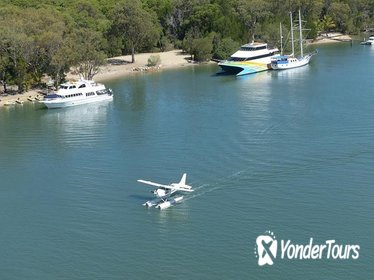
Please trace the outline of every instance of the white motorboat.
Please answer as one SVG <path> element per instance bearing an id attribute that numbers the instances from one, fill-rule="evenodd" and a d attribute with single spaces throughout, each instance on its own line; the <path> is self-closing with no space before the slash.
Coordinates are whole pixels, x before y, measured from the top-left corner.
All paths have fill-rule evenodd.
<path id="1" fill-rule="evenodd" d="M 70 82 L 61 84 L 57 92 L 45 96 L 44 99 L 39 101 L 49 108 L 60 108 L 74 106 L 89 103 L 102 101 L 109 100 L 113 100 L 113 95 L 111 89 L 107 89 L 105 85 L 97 83 L 91 80 L 85 80 L 81 79 L 76 82 Z"/>
<path id="2" fill-rule="evenodd" d="M 364 45 L 374 45 L 374 35 L 372 35 L 372 37 L 371 35 L 367 41 L 364 41 L 359 44 Z"/>

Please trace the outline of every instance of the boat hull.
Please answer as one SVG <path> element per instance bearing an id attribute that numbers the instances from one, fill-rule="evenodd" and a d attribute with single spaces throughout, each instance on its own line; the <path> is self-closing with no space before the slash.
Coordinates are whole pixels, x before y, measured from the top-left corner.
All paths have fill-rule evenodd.
<path id="1" fill-rule="evenodd" d="M 100 95 L 98 96 L 94 96 L 87 98 L 73 98 L 69 100 L 66 100 L 62 98 L 58 98 L 49 100 L 46 100 L 38 101 L 43 104 L 48 108 L 51 109 L 68 107 L 81 105 L 91 103 L 109 100 L 113 100 L 113 95 Z"/>
<path id="2" fill-rule="evenodd" d="M 306 55 L 308 56 L 291 61 L 272 61 L 272 63 L 270 65 L 272 69 L 277 70 L 284 70 L 301 67 L 306 65 L 310 62 L 312 55 Z"/>
<path id="3" fill-rule="evenodd" d="M 218 64 L 225 73 L 232 74 L 238 76 L 252 74 L 260 72 L 269 70 L 268 64 L 270 63 L 270 56 L 268 60 L 268 61 L 263 62 L 245 61 L 241 62 L 231 61 L 225 61 Z"/>
<path id="4" fill-rule="evenodd" d="M 359 44 L 364 45 L 373 45 L 374 43 L 374 42 L 362 42 Z"/>

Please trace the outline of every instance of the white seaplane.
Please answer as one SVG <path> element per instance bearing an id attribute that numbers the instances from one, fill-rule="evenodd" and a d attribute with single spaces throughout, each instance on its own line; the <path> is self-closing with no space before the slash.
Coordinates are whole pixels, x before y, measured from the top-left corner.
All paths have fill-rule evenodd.
<path id="1" fill-rule="evenodd" d="M 165 185 L 149 181 L 143 180 L 137 180 L 138 182 L 149 185 L 158 187 L 151 192 L 157 197 L 155 199 L 148 201 L 143 204 L 144 206 L 151 207 L 155 206 L 155 208 L 159 208 L 160 210 L 168 208 L 177 203 L 183 200 L 183 196 L 175 195 L 179 192 L 190 192 L 194 191 L 191 186 L 186 184 L 186 178 L 187 174 L 185 173 L 182 177 L 179 183 L 172 183 L 169 185 Z"/>

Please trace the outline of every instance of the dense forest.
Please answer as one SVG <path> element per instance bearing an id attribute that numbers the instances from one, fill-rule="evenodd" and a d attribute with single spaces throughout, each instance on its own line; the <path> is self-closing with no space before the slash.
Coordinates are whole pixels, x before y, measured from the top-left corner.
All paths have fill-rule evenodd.
<path id="1" fill-rule="evenodd" d="M 198 61 L 203 61 L 213 57 L 219 59 L 225 58 L 237 48 L 240 44 L 254 40 L 265 41 L 273 45 L 278 45 L 279 35 L 279 22 L 289 26 L 289 12 L 296 13 L 299 8 L 305 21 L 304 26 L 310 30 L 308 36 L 313 39 L 322 31 L 338 31 L 344 33 L 355 34 L 373 25 L 374 0 L 185 0 L 27 0 L 0 0 L 0 79 L 6 91 L 6 84 L 16 84 L 21 92 L 33 85 L 41 83 L 43 75 L 49 75 L 58 85 L 64 78 L 66 72 L 73 68 L 84 77 L 91 78 L 97 73 L 99 66 L 105 63 L 105 58 L 125 54 L 133 54 L 133 62 L 136 52 L 165 51 L 175 48 L 180 48 L 191 54 Z"/>

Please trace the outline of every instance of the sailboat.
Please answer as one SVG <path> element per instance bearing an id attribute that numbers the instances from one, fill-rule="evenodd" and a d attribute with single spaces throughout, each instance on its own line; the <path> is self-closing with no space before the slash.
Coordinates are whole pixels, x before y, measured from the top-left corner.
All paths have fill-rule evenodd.
<path id="1" fill-rule="evenodd" d="M 271 63 L 270 65 L 272 69 L 277 70 L 289 69 L 303 66 L 307 65 L 310 61 L 312 57 L 317 52 L 305 54 L 304 56 L 303 49 L 302 28 L 301 13 L 299 9 L 299 24 L 300 50 L 300 54 L 299 58 L 294 56 L 295 50 L 294 43 L 293 24 L 292 13 L 290 13 L 291 27 L 291 38 L 292 50 L 292 54 L 288 55 L 283 55 L 283 54 L 276 56 L 272 57 Z M 282 34 L 281 36 L 281 41 L 282 39 Z M 280 31 L 281 33 L 281 29 L 280 27 Z"/>

